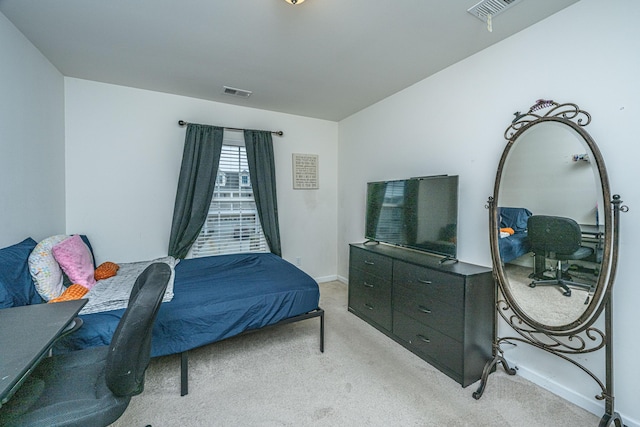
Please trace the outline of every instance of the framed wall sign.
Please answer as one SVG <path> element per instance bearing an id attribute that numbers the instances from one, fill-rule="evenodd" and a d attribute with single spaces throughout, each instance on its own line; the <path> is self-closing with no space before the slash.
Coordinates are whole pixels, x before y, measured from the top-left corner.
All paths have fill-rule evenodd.
<path id="1" fill-rule="evenodd" d="M 293 189 L 319 189 L 318 174 L 318 155 L 312 154 L 305 154 L 293 153 L 292 157 L 293 167 Z"/>

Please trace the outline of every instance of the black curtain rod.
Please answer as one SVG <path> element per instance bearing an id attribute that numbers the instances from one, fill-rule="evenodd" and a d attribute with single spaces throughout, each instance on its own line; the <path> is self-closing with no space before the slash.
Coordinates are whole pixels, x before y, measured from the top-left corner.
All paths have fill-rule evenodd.
<path id="1" fill-rule="evenodd" d="M 278 136 L 283 136 L 283 131 L 269 131 L 269 132 Z M 244 131 L 244 129 L 236 128 L 225 127 L 224 129 L 227 130 L 240 131 Z M 181 120 L 178 121 L 179 126 L 185 126 L 189 124 L 188 122 Z"/>

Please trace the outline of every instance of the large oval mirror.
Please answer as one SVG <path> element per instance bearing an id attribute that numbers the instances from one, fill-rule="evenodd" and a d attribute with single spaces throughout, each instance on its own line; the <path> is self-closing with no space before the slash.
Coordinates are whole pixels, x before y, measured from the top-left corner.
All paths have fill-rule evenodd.
<path id="1" fill-rule="evenodd" d="M 559 105 L 550 101 L 540 101 L 525 115 L 518 115 L 505 134 L 508 141 L 499 165 L 494 192 L 492 209 L 494 233 L 492 245 L 496 275 L 507 303 L 522 320 L 538 329 L 553 331 L 569 331 L 590 324 L 599 307 L 607 282 L 611 228 L 611 214 L 608 181 L 602 158 L 596 145 L 584 128 L 590 122 L 590 116 L 572 104 Z M 534 114 L 536 110 L 552 107 L 544 116 Z"/>

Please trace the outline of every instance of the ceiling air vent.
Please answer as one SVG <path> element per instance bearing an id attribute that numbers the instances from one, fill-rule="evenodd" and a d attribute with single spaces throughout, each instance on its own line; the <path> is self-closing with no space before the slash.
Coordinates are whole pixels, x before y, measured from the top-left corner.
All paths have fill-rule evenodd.
<path id="1" fill-rule="evenodd" d="M 233 96 L 241 98 L 248 98 L 252 93 L 252 91 L 245 90 L 224 86 L 223 87 L 223 93 L 227 95 Z"/>
<path id="2" fill-rule="evenodd" d="M 469 8 L 467 11 L 474 16 L 484 22 L 487 22 L 489 16 L 494 17 L 499 14 L 511 7 L 520 2 L 522 0 L 484 0 Z"/>

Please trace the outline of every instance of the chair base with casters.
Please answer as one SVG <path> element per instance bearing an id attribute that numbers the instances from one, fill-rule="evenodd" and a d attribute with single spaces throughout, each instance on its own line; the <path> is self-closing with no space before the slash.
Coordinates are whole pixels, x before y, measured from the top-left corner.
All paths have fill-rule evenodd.
<path id="1" fill-rule="evenodd" d="M 590 297 L 594 290 L 594 286 L 582 283 L 575 282 L 572 280 L 570 275 L 566 274 L 562 266 L 562 261 L 558 259 L 558 264 L 556 270 L 556 277 L 552 279 L 550 278 L 542 278 L 534 280 L 529 284 L 529 287 L 534 288 L 537 286 L 559 286 L 563 291 L 563 295 L 569 297 L 572 295 L 571 287 L 589 290 L 589 294 L 588 294 L 584 304 L 589 304 Z"/>
<path id="2" fill-rule="evenodd" d="M 143 392 L 145 372 L 150 360 L 152 328 L 171 274 L 170 266 L 163 263 L 153 263 L 137 279 L 132 289 L 128 305 L 114 333 L 109 346 L 96 347 L 44 359 L 10 400 L 0 408 L 0 425 L 7 427 L 15 426 L 48 427 L 76 426 L 81 427 L 90 426 L 94 427 L 110 425 L 123 414 L 133 396 Z"/>
<path id="3" fill-rule="evenodd" d="M 116 397 L 110 391 L 105 380 L 105 369 L 108 346 L 101 346 L 44 359 L 12 398 L 1 409 L 3 415 L 0 424 L 10 426 L 15 425 L 44 426 L 72 426 L 107 425 L 117 420 L 124 412 L 130 402 L 131 396 Z M 55 402 L 63 396 L 64 402 Z M 101 420 L 99 424 L 91 424 L 97 420 Z M 56 404 L 53 411 L 51 404 Z"/>

